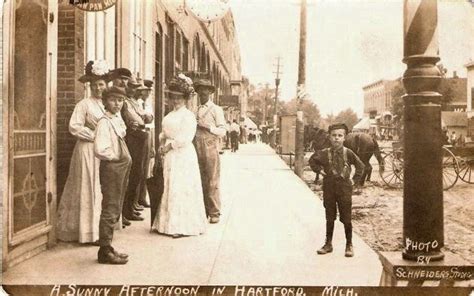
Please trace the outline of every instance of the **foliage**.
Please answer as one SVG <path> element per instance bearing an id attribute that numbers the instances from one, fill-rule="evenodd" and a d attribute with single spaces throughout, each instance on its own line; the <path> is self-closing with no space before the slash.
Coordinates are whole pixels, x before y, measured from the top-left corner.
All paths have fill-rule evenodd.
<path id="1" fill-rule="evenodd" d="M 306 125 L 319 126 L 321 121 L 321 117 L 319 109 L 317 105 L 312 101 L 308 99 L 302 99 L 301 102 L 301 109 L 304 115 L 304 124 Z M 287 102 L 282 102 L 281 107 L 281 114 L 285 115 L 296 114 L 298 107 L 298 102 L 296 98 L 295 98 Z"/>
<path id="2" fill-rule="evenodd" d="M 335 120 L 337 121 L 335 122 L 340 122 L 344 123 L 348 126 L 349 130 L 352 130 L 353 126 L 357 124 L 359 120 L 357 114 L 350 108 L 347 109 L 342 111 L 337 114 Z"/>

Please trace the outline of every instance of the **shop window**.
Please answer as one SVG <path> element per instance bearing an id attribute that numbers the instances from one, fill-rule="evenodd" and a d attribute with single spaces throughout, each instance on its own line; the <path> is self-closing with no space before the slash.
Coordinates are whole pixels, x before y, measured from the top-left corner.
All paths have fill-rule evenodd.
<path id="1" fill-rule="evenodd" d="M 135 74 L 142 76 L 145 68 L 145 52 L 147 41 L 145 37 L 145 28 L 144 24 L 146 23 L 146 13 L 145 9 L 146 3 L 144 0 L 134 0 L 132 9 L 131 16 L 130 24 L 132 24 L 133 51 L 132 62 L 132 69 Z"/>
<path id="2" fill-rule="evenodd" d="M 182 67 L 183 71 L 188 71 L 189 69 L 189 42 L 183 35 L 183 52 Z"/>
<path id="3" fill-rule="evenodd" d="M 88 12 L 85 14 L 86 30 L 85 34 L 86 52 L 85 56 L 86 58 L 85 63 L 91 60 L 106 60 L 110 68 L 115 67 L 115 7 L 99 12 Z"/>
<path id="4" fill-rule="evenodd" d="M 176 63 L 178 68 L 182 69 L 182 48 L 181 44 L 182 40 L 182 36 L 180 32 L 178 31 L 176 31 L 176 40 L 175 53 Z"/>
<path id="5" fill-rule="evenodd" d="M 474 110 L 474 87 L 472 87 L 471 90 L 471 103 L 470 101 L 471 105 L 471 110 Z"/>

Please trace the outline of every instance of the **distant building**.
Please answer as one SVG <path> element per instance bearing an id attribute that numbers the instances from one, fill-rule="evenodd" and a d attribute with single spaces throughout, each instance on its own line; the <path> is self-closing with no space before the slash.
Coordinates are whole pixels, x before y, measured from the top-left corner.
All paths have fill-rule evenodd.
<path id="1" fill-rule="evenodd" d="M 451 135 L 453 131 L 454 131 L 458 138 L 460 136 L 466 137 L 467 135 L 467 119 L 466 112 L 443 111 L 441 115 L 442 125 L 444 129 L 448 130 L 449 135 Z"/>
<path id="2" fill-rule="evenodd" d="M 449 103 L 443 106 L 442 112 L 443 111 L 466 112 L 467 103 L 467 94 L 466 90 L 467 78 L 459 78 L 454 71 L 453 77 L 447 78 L 442 79 L 439 88 L 439 92 L 440 94 L 449 96 L 453 99 Z"/>
<path id="3" fill-rule="evenodd" d="M 393 80 L 380 80 L 363 87 L 364 97 L 364 116 L 367 116 L 373 119 L 392 110 L 394 100 L 396 95 L 394 91 L 403 87 L 401 78 Z M 449 111 L 462 112 L 466 111 L 467 103 L 467 95 L 466 90 L 467 78 L 459 78 L 455 71 L 452 77 L 442 79 L 439 88 L 439 94 L 450 96 L 453 100 L 444 106 L 442 111 Z M 472 66 L 473 70 L 472 79 L 474 79 L 474 63 Z"/>
<path id="4" fill-rule="evenodd" d="M 386 112 L 390 112 L 393 102 L 393 95 L 392 93 L 396 86 L 401 86 L 401 78 L 396 80 L 380 80 L 363 87 L 364 97 L 364 116 L 371 118 L 376 118 L 377 115 L 381 115 Z"/>
<path id="5" fill-rule="evenodd" d="M 466 107 L 468 122 L 468 126 L 467 133 L 470 138 L 471 141 L 474 141 L 474 61 L 472 61 L 465 65 L 467 69 L 467 80 L 466 87 L 467 97 L 466 101 L 467 109 Z"/>

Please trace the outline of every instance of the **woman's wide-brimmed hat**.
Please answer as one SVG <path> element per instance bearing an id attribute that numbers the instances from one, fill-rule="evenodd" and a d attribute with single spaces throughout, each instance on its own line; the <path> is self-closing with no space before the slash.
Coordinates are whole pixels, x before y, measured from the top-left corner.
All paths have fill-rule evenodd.
<path id="1" fill-rule="evenodd" d="M 96 81 L 97 80 L 105 80 L 106 82 L 110 81 L 110 73 L 109 68 L 106 61 L 102 60 L 98 60 L 94 61 L 89 61 L 86 66 L 85 69 L 85 74 L 81 76 L 78 80 L 79 81 L 83 83 Z"/>
<path id="2" fill-rule="evenodd" d="M 211 93 L 215 92 L 215 87 L 211 82 L 209 79 L 205 79 L 201 78 L 194 81 L 194 87 L 196 90 L 196 91 L 200 88 L 208 88 L 211 92 Z"/>
<path id="3" fill-rule="evenodd" d="M 180 95 L 184 96 L 185 99 L 189 99 L 191 94 L 194 92 L 193 84 L 191 79 L 182 74 L 180 74 L 176 77 L 174 77 L 168 82 L 166 91 L 170 94 Z"/>

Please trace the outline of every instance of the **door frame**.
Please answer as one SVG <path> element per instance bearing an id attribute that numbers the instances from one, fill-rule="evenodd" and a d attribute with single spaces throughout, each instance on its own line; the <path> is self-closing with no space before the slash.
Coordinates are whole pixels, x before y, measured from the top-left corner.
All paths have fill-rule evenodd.
<path id="1" fill-rule="evenodd" d="M 15 46 L 14 42 L 15 34 L 15 10 L 16 4 L 13 0 L 4 2 L 3 13 L 3 107 L 3 153 L 4 157 L 3 170 L 3 186 L 4 190 L 3 199 L 3 227 L 4 231 L 2 247 L 3 253 L 2 257 L 3 269 L 34 255 L 55 243 L 55 231 L 57 189 L 56 184 L 56 144 L 57 126 L 56 122 L 57 82 L 58 0 L 46 0 L 48 4 L 47 58 L 46 67 L 47 78 L 46 83 L 46 179 L 46 222 L 36 224 L 13 235 L 12 223 L 13 215 L 12 207 L 13 203 L 13 143 L 13 106 L 12 102 L 14 94 L 14 62 Z"/>

